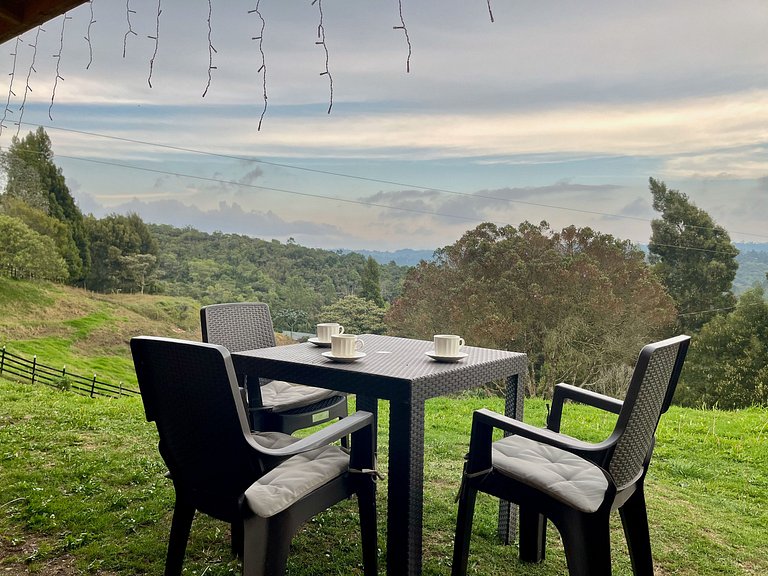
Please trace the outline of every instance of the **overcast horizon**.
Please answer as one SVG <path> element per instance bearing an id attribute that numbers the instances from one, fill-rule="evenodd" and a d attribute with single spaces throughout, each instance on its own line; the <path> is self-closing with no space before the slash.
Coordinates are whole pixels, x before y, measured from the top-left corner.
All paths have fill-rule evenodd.
<path id="1" fill-rule="evenodd" d="M 575 4 L 491 1 L 493 23 L 486 2 L 402 0 L 402 12 L 411 45 L 410 61 L 396 3 L 365 5 L 349 0 L 315 3 L 259 2 L 265 22 L 262 47 L 268 76 L 261 77 L 260 26 L 255 0 L 212 5 L 209 37 L 207 1 L 130 2 L 123 6 L 97 0 L 1 46 L 0 70 L 9 73 L 0 91 L 7 96 L 0 147 L 42 125 L 51 138 L 55 157 L 81 210 L 99 216 L 134 211 L 147 221 L 296 242 L 310 247 L 381 250 L 434 249 L 454 242 L 482 221 L 515 225 L 546 220 L 554 230 L 568 225 L 585 226 L 642 244 L 648 243 L 653 212 L 647 178 L 654 177 L 683 192 L 729 232 L 734 242 L 768 243 L 768 5 L 763 0 L 651 2 L 640 5 L 591 0 Z M 316 44 L 321 7 L 330 72 L 322 44 Z M 267 87 L 268 103 L 261 130 L 257 130 Z"/>

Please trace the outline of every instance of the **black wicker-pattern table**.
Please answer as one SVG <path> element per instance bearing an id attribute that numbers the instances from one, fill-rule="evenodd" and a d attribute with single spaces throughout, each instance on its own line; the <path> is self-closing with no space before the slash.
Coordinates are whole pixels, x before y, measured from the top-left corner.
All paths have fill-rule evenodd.
<path id="1" fill-rule="evenodd" d="M 422 533 L 425 400 L 449 394 L 502 379 L 506 381 L 505 413 L 522 420 L 524 387 L 527 370 L 527 356 L 522 353 L 466 346 L 461 350 L 469 355 L 458 363 L 436 362 L 425 354 L 434 349 L 431 341 L 367 334 L 359 336 L 364 340 L 366 356 L 352 363 L 333 362 L 320 354 L 329 350 L 306 343 L 232 353 L 236 372 L 321 387 L 328 387 L 356 395 L 357 408 L 377 414 L 377 400 L 381 399 L 390 401 L 389 444 L 387 545 L 387 575 L 420 575 L 422 571 Z M 509 504 L 501 503 L 499 518 L 500 535 L 506 542 L 514 531 L 514 517 Z"/>

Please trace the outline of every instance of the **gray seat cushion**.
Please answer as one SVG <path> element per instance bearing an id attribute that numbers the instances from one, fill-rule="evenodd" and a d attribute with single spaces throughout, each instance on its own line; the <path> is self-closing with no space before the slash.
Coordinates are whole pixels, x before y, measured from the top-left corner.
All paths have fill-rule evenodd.
<path id="1" fill-rule="evenodd" d="M 278 412 L 307 406 L 339 394 L 331 390 L 302 385 L 277 380 L 273 380 L 261 386 L 262 403 L 265 407 L 272 408 L 274 412 Z"/>
<path id="2" fill-rule="evenodd" d="M 245 499 L 250 509 L 258 516 L 268 518 L 283 511 L 300 499 L 329 481 L 347 472 L 349 465 L 349 455 L 336 445 L 330 445 L 314 450 L 293 456 L 260 478 L 245 491 Z"/>
<path id="3" fill-rule="evenodd" d="M 595 512 L 604 500 L 608 481 L 600 468 L 588 461 L 567 451 L 520 436 L 509 436 L 492 444 L 492 461 L 494 469 L 503 474 L 533 487 L 566 504 L 582 512 Z"/>

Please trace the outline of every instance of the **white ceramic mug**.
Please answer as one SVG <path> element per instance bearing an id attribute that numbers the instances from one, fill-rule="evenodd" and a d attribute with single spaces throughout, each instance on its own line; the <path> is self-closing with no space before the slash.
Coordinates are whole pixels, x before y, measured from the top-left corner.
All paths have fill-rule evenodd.
<path id="1" fill-rule="evenodd" d="M 465 344 L 464 339 L 457 335 L 447 335 L 444 334 L 440 335 L 434 335 L 434 342 L 435 354 L 439 356 L 452 357 L 458 356 L 460 350 Z"/>
<path id="2" fill-rule="evenodd" d="M 316 327 L 318 341 L 323 342 L 331 342 L 331 338 L 333 335 L 344 334 L 344 327 L 338 323 L 319 323 Z"/>
<path id="3" fill-rule="evenodd" d="M 341 357 L 354 357 L 364 346 L 364 341 L 360 339 L 355 335 L 349 334 L 336 334 L 331 337 L 331 351 L 334 356 Z"/>

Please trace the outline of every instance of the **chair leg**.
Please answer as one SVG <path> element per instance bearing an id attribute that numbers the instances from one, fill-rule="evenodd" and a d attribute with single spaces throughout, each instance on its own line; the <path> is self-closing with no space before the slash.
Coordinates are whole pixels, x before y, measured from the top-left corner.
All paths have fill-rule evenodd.
<path id="1" fill-rule="evenodd" d="M 457 519 L 451 576 L 465 576 L 467 571 L 468 558 L 473 520 L 477 491 L 468 481 L 464 480 L 461 487 L 458 505 Z"/>
<path id="2" fill-rule="evenodd" d="M 244 551 L 244 532 L 243 525 L 241 520 L 237 520 L 231 523 L 231 548 L 233 555 L 242 559 Z"/>
<path id="3" fill-rule="evenodd" d="M 536 510 L 520 504 L 519 511 L 519 520 L 520 524 L 519 539 L 519 556 L 521 561 L 538 563 L 543 561 L 545 556 L 546 534 L 546 518 Z"/>
<path id="4" fill-rule="evenodd" d="M 570 509 L 563 517 L 558 525 L 562 539 L 570 576 L 611 576 L 611 563 L 608 513 L 602 514 L 585 514 Z"/>
<path id="5" fill-rule="evenodd" d="M 257 516 L 251 516 L 244 520 L 243 527 L 243 540 L 244 544 L 243 559 L 243 576 L 265 576 L 267 549 L 269 543 L 267 539 L 268 531 L 268 520 Z"/>
<path id="6" fill-rule="evenodd" d="M 646 505 L 642 484 L 619 510 L 626 538 L 634 576 L 653 576 L 654 572 Z"/>
<path id="7" fill-rule="evenodd" d="M 377 555 L 378 547 L 377 532 L 376 503 L 375 484 L 372 478 L 366 478 L 363 482 L 363 486 L 357 491 L 361 533 L 364 572 L 365 576 L 376 576 L 378 572 L 378 559 Z"/>
<path id="8" fill-rule="evenodd" d="M 193 506 L 189 505 L 179 498 L 177 493 L 168 545 L 164 575 L 167 576 L 180 576 L 182 572 L 182 567 L 195 510 Z"/>

